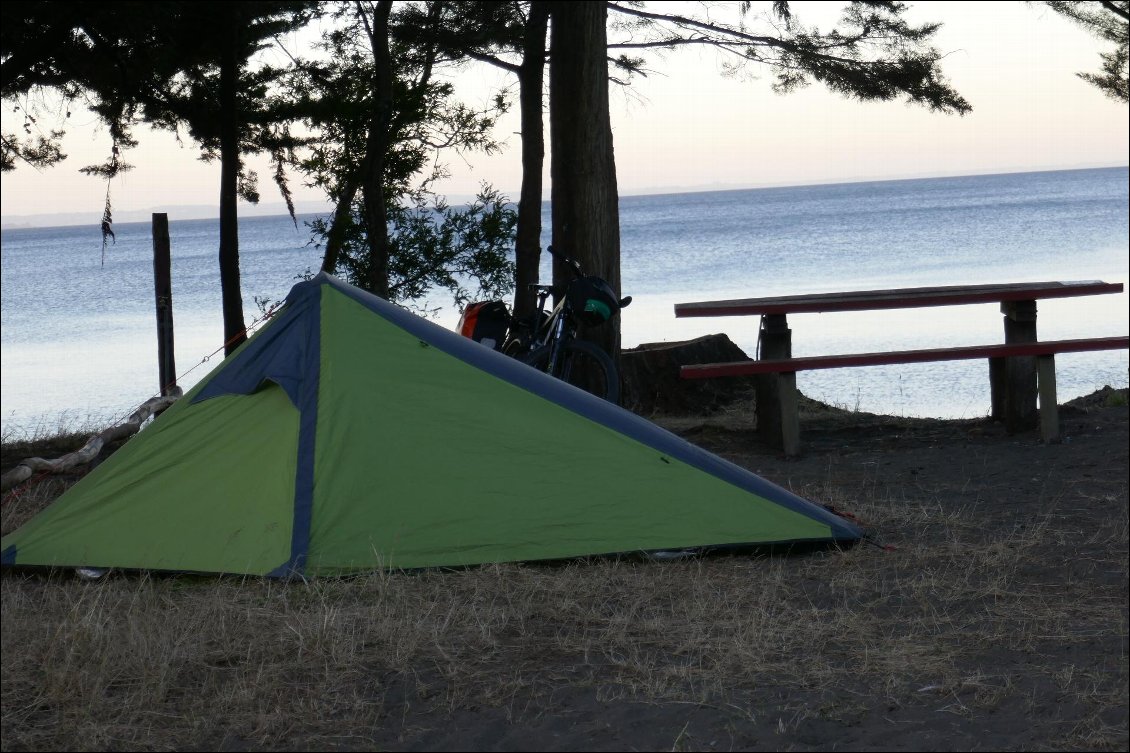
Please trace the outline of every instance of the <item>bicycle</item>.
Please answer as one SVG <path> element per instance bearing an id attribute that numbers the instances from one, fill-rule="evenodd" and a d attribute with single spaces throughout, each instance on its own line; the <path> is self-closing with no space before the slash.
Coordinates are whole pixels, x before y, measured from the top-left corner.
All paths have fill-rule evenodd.
<path id="1" fill-rule="evenodd" d="M 562 261 L 573 274 L 573 279 L 563 286 L 531 285 L 537 294 L 537 307 L 529 319 L 520 320 L 508 314 L 505 320 L 505 333 L 499 338 L 500 330 L 477 332 L 479 308 L 469 317 L 470 305 L 459 322 L 459 330 L 464 335 L 491 345 L 502 352 L 546 373 L 611 402 L 618 403 L 620 395 L 620 376 L 614 362 L 600 347 L 589 341 L 577 338 L 581 327 L 598 326 L 610 320 L 633 300 L 631 296 L 618 298 L 608 283 L 599 277 L 585 275 L 578 262 L 550 248 L 549 253 Z M 552 311 L 546 311 L 546 304 L 551 295 L 559 299 Z M 501 301 L 471 306 L 491 306 L 497 311 Z"/>

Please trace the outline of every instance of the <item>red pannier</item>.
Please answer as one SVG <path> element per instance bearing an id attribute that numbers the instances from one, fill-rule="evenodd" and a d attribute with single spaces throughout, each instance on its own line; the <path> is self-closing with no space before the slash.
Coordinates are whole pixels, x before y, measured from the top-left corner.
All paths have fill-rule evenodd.
<path id="1" fill-rule="evenodd" d="M 500 350 L 506 335 L 510 318 L 506 304 L 502 301 L 473 302 L 466 306 L 458 324 L 458 330 L 460 334 L 495 350 Z"/>

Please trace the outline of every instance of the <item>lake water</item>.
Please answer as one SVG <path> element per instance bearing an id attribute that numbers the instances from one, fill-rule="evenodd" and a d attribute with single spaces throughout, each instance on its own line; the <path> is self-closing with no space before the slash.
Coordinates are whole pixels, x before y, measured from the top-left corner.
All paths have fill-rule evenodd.
<path id="1" fill-rule="evenodd" d="M 1127 284 L 1130 241 L 1127 168 L 1100 169 L 630 197 L 621 198 L 622 289 L 636 300 L 622 316 L 624 346 L 724 332 L 752 356 L 756 346 L 757 318 L 674 319 L 674 302 L 893 287 L 1096 279 Z M 0 332 L 0 424 L 5 437 L 69 426 L 103 424 L 125 415 L 158 390 L 150 228 L 148 223 L 116 225 L 117 242 L 107 248 L 104 266 L 98 226 L 2 230 L 2 288 Z M 971 361 L 802 372 L 797 383 L 804 394 L 844 407 L 910 416 L 973 417 L 989 413 L 987 364 Z M 941 308 L 789 316 L 796 356 L 1001 342 L 1004 333 L 997 304 Z M 186 389 L 206 374 L 220 356 L 201 364 L 223 341 L 217 264 L 218 220 L 175 220 L 170 223 L 177 370 Z M 259 314 L 252 298 L 281 299 L 299 275 L 320 263 L 300 217 L 298 230 L 286 216 L 240 220 L 243 292 L 248 322 Z M 1128 332 L 1128 294 L 1039 302 L 1040 339 L 1122 335 Z M 1067 400 L 1105 386 L 1127 386 L 1127 352 L 1057 355 L 1059 399 Z M 436 319 L 453 328 L 459 313 L 448 307 Z"/>

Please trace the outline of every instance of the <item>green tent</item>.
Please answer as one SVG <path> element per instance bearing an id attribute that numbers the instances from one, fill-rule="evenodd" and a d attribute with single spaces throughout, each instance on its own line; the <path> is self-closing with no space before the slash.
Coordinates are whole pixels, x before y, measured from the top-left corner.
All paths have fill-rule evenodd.
<path id="1" fill-rule="evenodd" d="M 338 574 L 382 568 L 413 568 L 566 558 L 589 555 L 823 541 L 855 542 L 862 534 L 854 525 L 629 413 L 325 274 L 295 286 L 279 314 L 158 419 L 29 522 L 0 541 L 3 566 L 64 566 L 287 576 Z"/>

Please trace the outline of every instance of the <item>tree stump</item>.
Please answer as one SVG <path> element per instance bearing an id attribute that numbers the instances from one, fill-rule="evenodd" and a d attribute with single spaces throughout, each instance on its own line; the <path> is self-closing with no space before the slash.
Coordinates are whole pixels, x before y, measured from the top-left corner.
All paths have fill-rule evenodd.
<path id="1" fill-rule="evenodd" d="M 737 399 L 749 397 L 755 381 L 750 377 L 686 380 L 679 378 L 679 368 L 684 365 L 750 360 L 746 354 L 724 334 L 713 334 L 686 341 L 649 343 L 621 352 L 620 365 L 623 384 L 622 406 L 640 415 L 667 414 L 704 414 L 714 412 Z"/>

